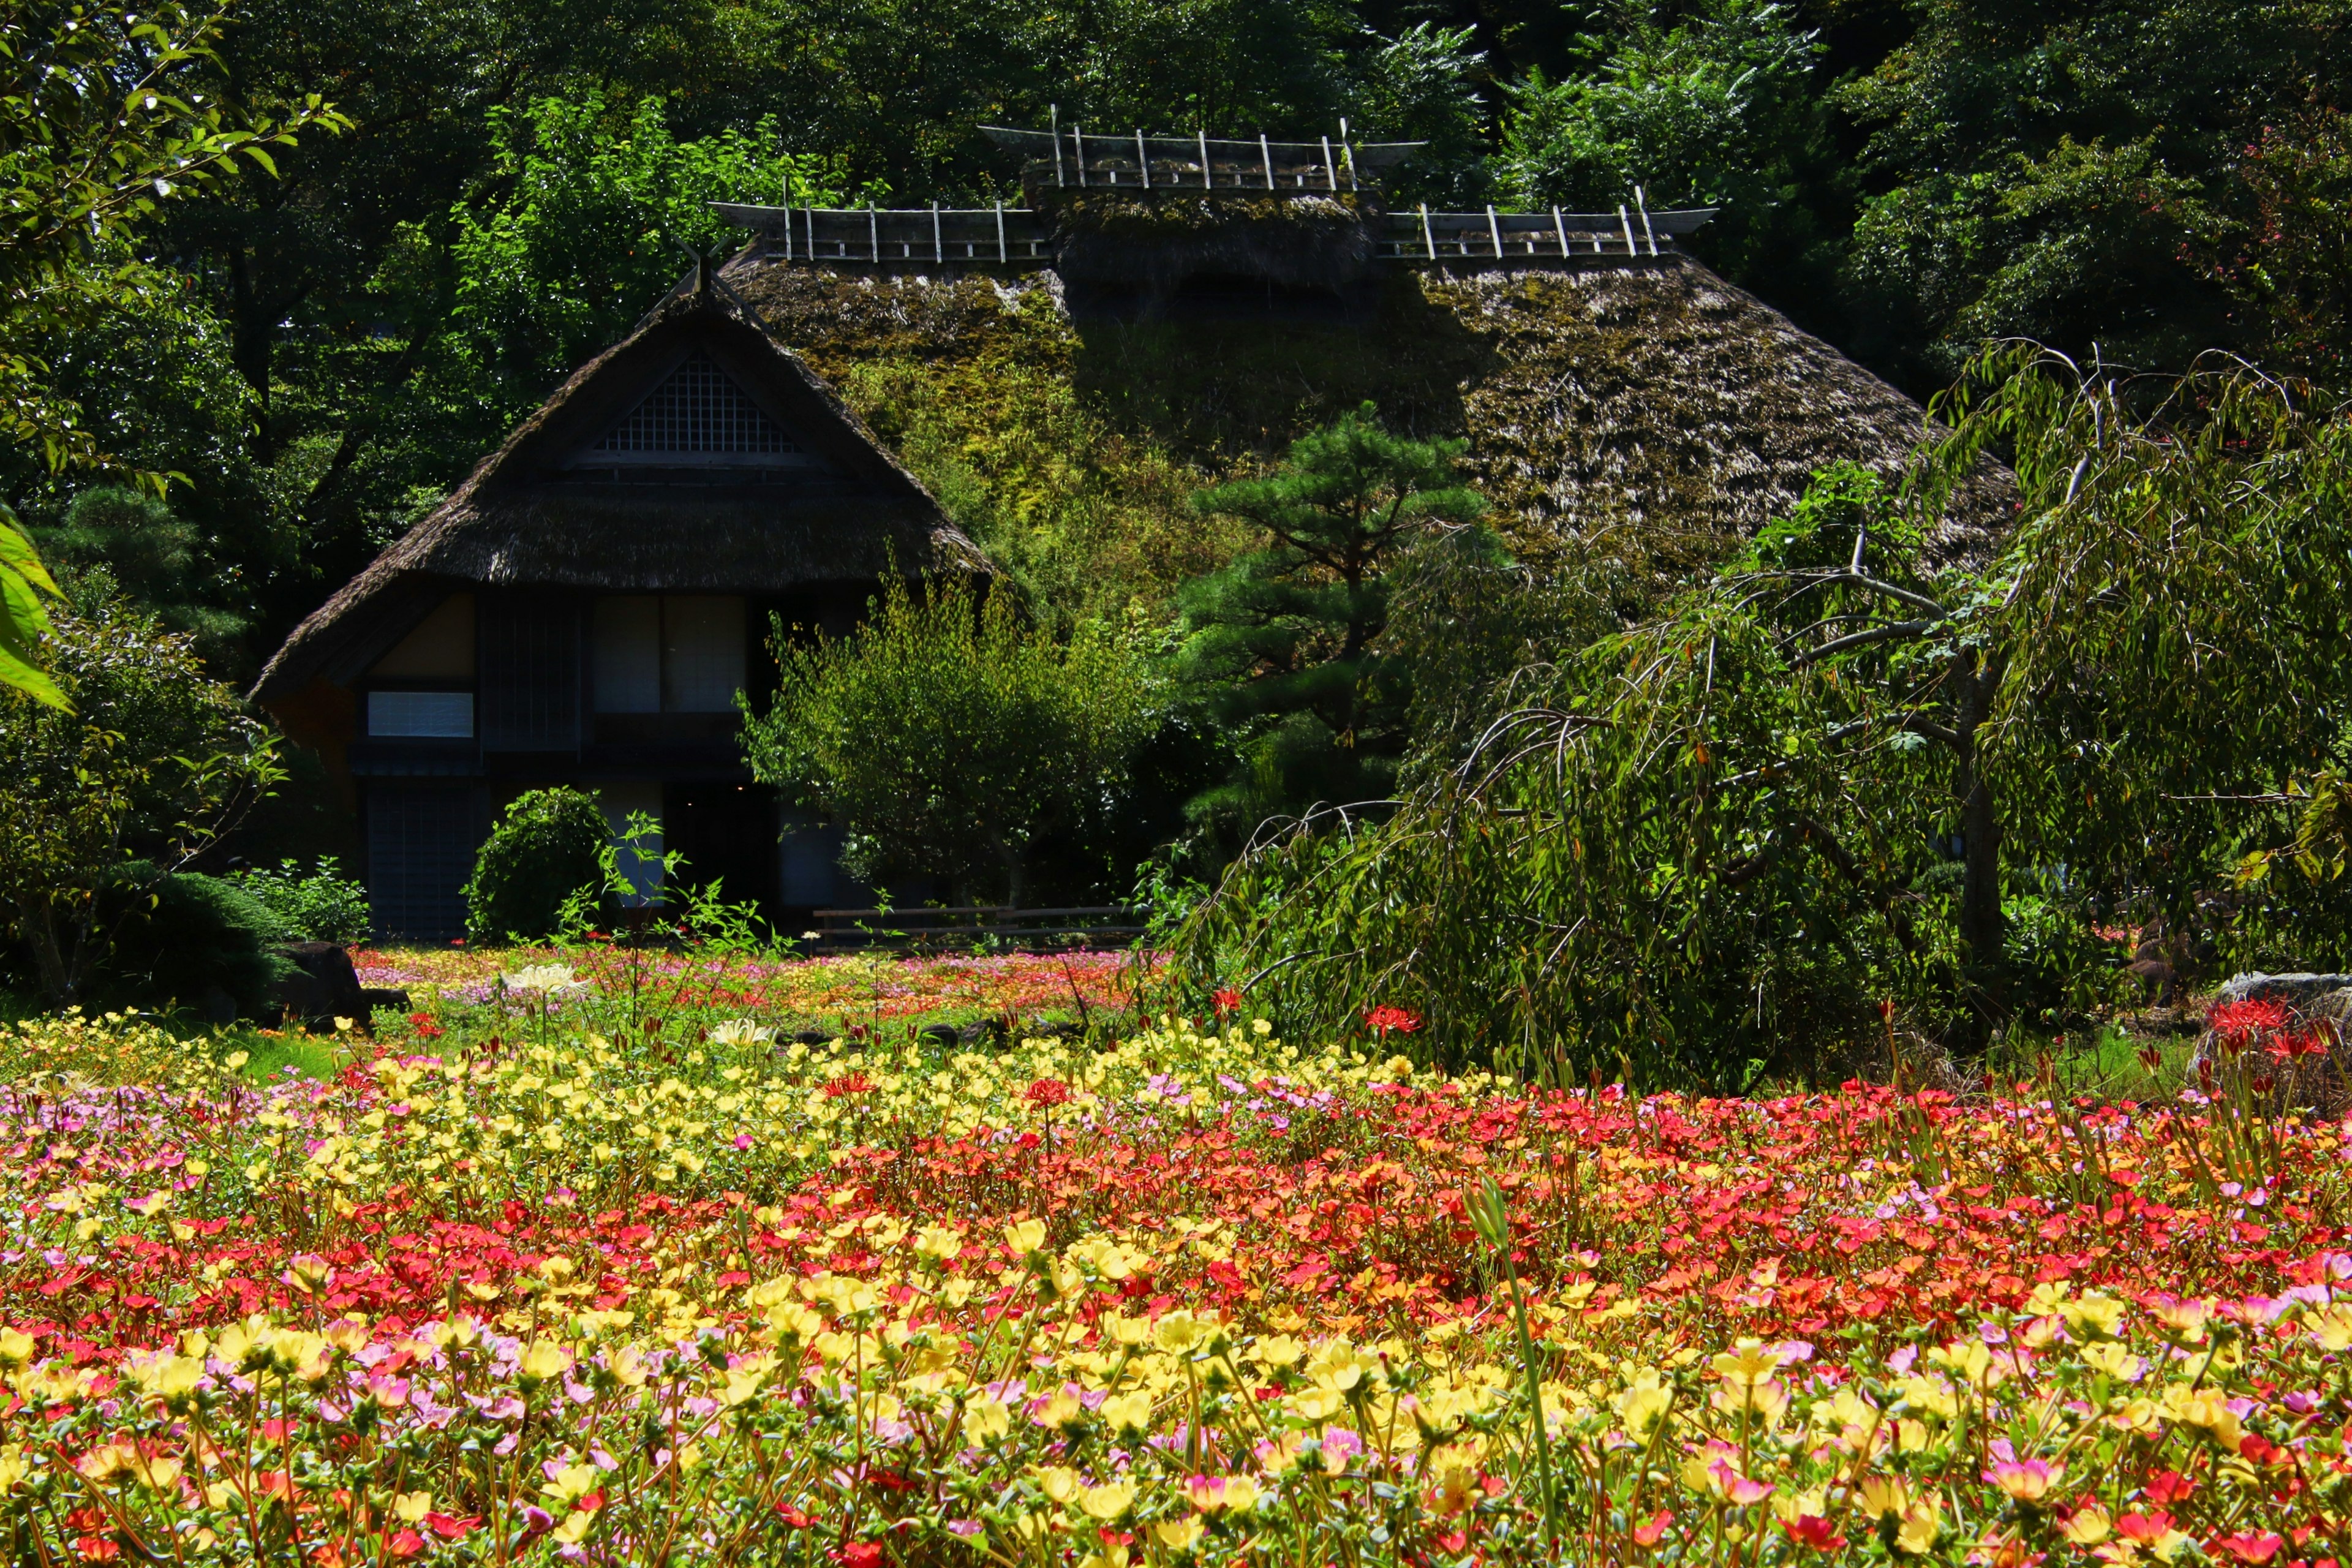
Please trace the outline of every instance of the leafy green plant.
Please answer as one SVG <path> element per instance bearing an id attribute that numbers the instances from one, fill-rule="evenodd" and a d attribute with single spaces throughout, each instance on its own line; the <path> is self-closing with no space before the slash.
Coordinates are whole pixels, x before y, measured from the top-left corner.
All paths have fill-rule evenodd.
<path id="1" fill-rule="evenodd" d="M 1066 643 L 1022 626 L 1009 592 L 980 593 L 960 581 L 933 581 L 920 599 L 903 583 L 887 584 L 866 626 L 851 637 L 795 640 L 779 618 L 772 624 L 780 684 L 766 714 L 745 708 L 743 748 L 753 775 L 840 824 L 849 836 L 844 864 L 877 884 L 909 876 L 938 876 L 967 903 L 987 896 L 1022 903 L 1034 866 L 1049 852 L 1067 857 L 1105 836 L 1129 757 L 1156 723 L 1156 683 L 1129 639 L 1098 622 L 1082 623 Z"/>
<path id="2" fill-rule="evenodd" d="M 476 940 L 524 940 L 548 936 L 562 928 L 566 902 L 582 888 L 601 889 L 604 884 L 608 830 L 602 806 L 594 796 L 573 787 L 554 787 L 526 792 L 511 803 L 485 841 L 463 892 L 467 904 L 468 935 Z"/>
<path id="3" fill-rule="evenodd" d="M 0 684 L 59 710 L 70 706 L 51 678 L 34 662 L 36 646 L 50 628 L 43 597 L 58 597 L 58 588 L 12 510 L 0 502 Z"/>
<path id="4" fill-rule="evenodd" d="M 1486 504 L 1455 473 L 1465 442 L 1412 440 L 1386 430 L 1368 403 L 1326 429 L 1299 438 L 1273 475 L 1210 488 L 1192 498 L 1197 511 L 1241 518 L 1263 532 L 1265 546 L 1189 584 L 1179 596 L 1188 633 L 1180 658 L 1181 678 L 1210 714 L 1239 735 L 1240 765 L 1234 778 L 1194 800 L 1194 816 L 1245 837 L 1269 814 L 1302 811 L 1320 802 L 1342 805 L 1388 795 L 1403 746 L 1412 680 L 1390 640 L 1391 566 L 1416 541 L 1475 523 Z"/>
<path id="5" fill-rule="evenodd" d="M 0 782 L 0 918 L 29 963 L 37 989 L 55 1005 L 77 1002 L 139 900 L 115 895 L 180 870 L 218 842 L 254 801 L 282 779 L 274 740 L 227 687 L 207 679 L 189 640 L 117 604 L 53 616 L 50 672 L 73 708 L 65 710 L 15 693 L 0 697 L 0 738 L 14 763 Z"/>
<path id="6" fill-rule="evenodd" d="M 1370 997 L 1416 1005 L 1437 1051 L 1551 1074 L 1629 1059 L 1639 1074 L 1738 1089 L 1775 1064 L 1801 1071 L 1861 1047 L 1887 1004 L 1908 1029 L 1977 1052 L 2018 1012 L 2071 1005 L 2106 953 L 2086 939 L 2085 911 L 2135 903 L 2185 927 L 2259 843 L 2288 858 L 2309 796 L 2288 786 L 2314 760 L 2338 756 L 2352 700 L 2345 607 L 2352 590 L 2352 425 L 2242 369 L 2185 381 L 2153 417 L 2135 417 L 2108 384 L 2014 353 L 1992 358 L 1944 409 L 1954 428 L 1900 490 L 1845 469 L 1827 472 L 1792 521 L 1661 618 L 1564 660 L 1537 702 L 1505 717 L 1381 825 L 1316 823 L 1240 860 L 1181 944 L 1196 984 L 1235 984 L 1286 1022 L 1337 1029 Z M 2023 500 L 2020 524 L 1985 569 L 1930 574 L 1917 548 L 1949 485 L 1996 438 L 2011 452 Z M 2239 908 L 2231 939 L 2299 947 L 2313 967 L 2346 951 L 2344 902 L 2315 879 L 2303 893 Z M 2071 910 L 2053 910 L 2045 901 L 2062 876 Z M 2032 921 L 2013 949 L 2009 913 Z"/>
<path id="7" fill-rule="evenodd" d="M 364 941 L 372 925 L 365 885 L 343 876 L 334 857 L 321 857 L 307 876 L 294 858 L 286 858 L 275 868 L 256 867 L 233 879 L 238 888 L 272 916 L 288 936 L 299 940 L 327 942 L 348 945 Z"/>

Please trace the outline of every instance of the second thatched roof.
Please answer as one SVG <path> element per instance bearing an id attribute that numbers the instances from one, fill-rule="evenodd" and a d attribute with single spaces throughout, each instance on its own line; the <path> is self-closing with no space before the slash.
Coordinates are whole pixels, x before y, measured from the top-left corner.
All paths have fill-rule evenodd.
<path id="1" fill-rule="evenodd" d="M 1467 437 L 1469 475 L 1495 505 L 1494 520 L 1522 558 L 1541 563 L 1572 555 L 1651 583 L 1676 581 L 1722 560 L 1738 541 L 1790 511 L 1818 468 L 1845 459 L 1893 476 L 1906 467 L 1927 428 L 1923 408 L 1899 391 L 1687 256 L 1506 270 L 1471 261 L 1387 267 L 1349 303 L 1248 300 L 1134 320 L 1073 311 L 1054 272 L 1013 279 L 782 263 L 752 252 L 726 274 L 779 338 L 845 388 L 885 432 L 928 421 L 926 449 L 982 453 L 1035 439 L 1018 426 L 1046 388 L 1068 405 L 1052 426 L 1066 462 L 1133 467 L 1138 450 L 1156 451 L 1202 482 L 1265 466 L 1294 437 L 1370 399 L 1391 424 L 1416 435 Z M 2013 511 L 2014 487 L 2005 471 L 1988 462 L 1932 530 L 1927 547 L 1938 565 L 1981 560 Z"/>

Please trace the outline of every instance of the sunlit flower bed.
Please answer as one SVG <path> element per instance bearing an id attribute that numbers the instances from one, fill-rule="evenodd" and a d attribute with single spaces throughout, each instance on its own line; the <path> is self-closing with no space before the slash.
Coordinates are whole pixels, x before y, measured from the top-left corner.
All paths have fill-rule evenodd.
<path id="1" fill-rule="evenodd" d="M 589 945 L 560 953 L 551 949 L 425 947 L 362 950 L 352 954 L 363 985 L 405 988 L 423 1005 L 442 1000 L 478 1003 L 490 999 L 503 974 L 529 963 L 562 962 L 593 974 L 635 968 L 640 984 L 677 1005 L 711 1006 L 837 1022 L 845 1026 L 939 1013 L 971 1013 L 1022 1020 L 1045 1012 L 1070 1015 L 1127 1004 L 1150 967 L 1125 952 L 974 954 L 901 959 L 884 953 L 759 961 L 688 953 L 641 953 Z"/>
<path id="2" fill-rule="evenodd" d="M 1105 1053 L 1043 1041 L 992 1054 L 780 1044 L 751 1019 L 712 1028 L 651 1013 L 628 1033 L 575 1034 L 560 1011 L 514 1018 L 504 1039 L 398 1039 L 333 1083 L 246 1084 L 233 1056 L 103 1020 L 0 1034 L 8 1232 L 0 1258 L 0 1523 L 16 1562 L 500 1562 L 1015 1564 L 1934 1562 L 2326 1562 L 2346 1556 L 2351 1309 L 2343 1127 L 2276 1121 L 2223 1093 L 2156 1111 L 1849 1091 L 1761 1103 L 1541 1092 L 1415 1073 L 1405 1059 L 1168 1025 Z"/>

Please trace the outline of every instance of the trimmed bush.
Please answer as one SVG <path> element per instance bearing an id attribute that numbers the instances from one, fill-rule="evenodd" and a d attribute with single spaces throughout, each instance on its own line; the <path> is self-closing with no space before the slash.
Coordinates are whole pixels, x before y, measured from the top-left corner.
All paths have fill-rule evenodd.
<path id="1" fill-rule="evenodd" d="M 609 836 L 602 807 L 593 795 L 575 788 L 557 787 L 525 793 L 510 805 L 480 849 L 475 869 L 465 889 L 468 936 L 474 940 L 533 939 L 552 934 L 558 927 L 564 900 L 579 889 L 602 888 L 604 879 L 600 858 Z"/>
<path id="2" fill-rule="evenodd" d="M 289 967 L 268 946 L 291 935 L 266 906 L 234 881 L 200 874 L 157 875 L 151 865 L 126 866 L 107 903 L 121 899 L 127 907 L 119 936 L 98 978 L 98 989 L 112 1000 L 160 1008 L 184 1008 L 216 1016 L 232 1005 L 237 1016 L 266 1017 L 273 1011 L 275 989 Z"/>

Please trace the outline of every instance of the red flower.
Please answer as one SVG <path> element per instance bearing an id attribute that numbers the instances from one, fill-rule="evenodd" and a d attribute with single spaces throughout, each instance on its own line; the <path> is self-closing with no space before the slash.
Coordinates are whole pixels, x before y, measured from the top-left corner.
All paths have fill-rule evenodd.
<path id="1" fill-rule="evenodd" d="M 835 1099 L 870 1092 L 877 1087 L 863 1072 L 854 1071 L 830 1080 L 824 1086 L 823 1092 L 827 1099 Z"/>
<path id="2" fill-rule="evenodd" d="M 2242 1531 L 2207 1543 L 2209 1552 L 2225 1552 L 2239 1562 L 2252 1564 L 2268 1563 L 2285 1543 L 2280 1535 L 2267 1531 L 2257 1533 Z"/>
<path id="3" fill-rule="evenodd" d="M 1644 1523 L 1634 1528 L 1631 1534 L 1637 1543 L 1645 1546 L 1655 1545 L 1675 1517 L 1670 1510 L 1660 1510 Z"/>
<path id="4" fill-rule="evenodd" d="M 479 1522 L 478 1517 L 455 1516 L 436 1511 L 425 1514 L 425 1522 L 434 1532 L 446 1539 L 458 1539 L 471 1531 Z"/>
<path id="5" fill-rule="evenodd" d="M 1812 1550 L 1825 1552 L 1836 1550 L 1846 1545 L 1846 1538 L 1836 1533 L 1827 1518 L 1807 1514 L 1782 1521 L 1783 1528 L 1792 1540 Z"/>
<path id="6" fill-rule="evenodd" d="M 1071 1096 L 1070 1087 L 1064 1081 L 1050 1078 L 1041 1078 L 1031 1083 L 1024 1092 L 1023 1099 L 1033 1107 L 1047 1108 L 1066 1103 Z"/>
<path id="7" fill-rule="evenodd" d="M 1376 1034 L 1384 1035 L 1391 1032 L 1409 1034 L 1417 1030 L 1422 1022 L 1420 1016 L 1405 1008 L 1385 1004 L 1372 1007 L 1362 1016 L 1365 1026 Z"/>
<path id="8" fill-rule="evenodd" d="M 120 1545 L 110 1538 L 92 1535 L 76 1537 L 72 1544 L 77 1554 L 84 1561 L 96 1562 L 110 1561 L 119 1557 L 121 1551 Z"/>
<path id="9" fill-rule="evenodd" d="M 387 1552 L 394 1557 L 403 1559 L 415 1555 L 424 1550 L 426 1544 L 423 1537 L 413 1530 L 403 1528 L 393 1536 L 387 1544 Z"/>
<path id="10" fill-rule="evenodd" d="M 1215 1010 L 1221 1013 L 1228 1013 L 1239 1009 L 1243 999 L 1239 991 L 1230 987 L 1221 987 L 1214 992 L 1213 1001 Z"/>
<path id="11" fill-rule="evenodd" d="M 814 1521 L 812 1516 L 794 1506 L 780 1502 L 774 1506 L 776 1513 L 785 1526 L 792 1529 L 803 1529 L 810 1527 Z"/>
<path id="12" fill-rule="evenodd" d="M 879 1568 L 883 1556 L 881 1545 L 873 1542 L 856 1542 L 845 1543 L 834 1553 L 835 1559 L 845 1568 Z"/>

